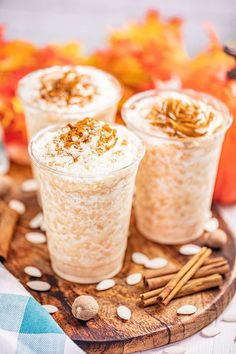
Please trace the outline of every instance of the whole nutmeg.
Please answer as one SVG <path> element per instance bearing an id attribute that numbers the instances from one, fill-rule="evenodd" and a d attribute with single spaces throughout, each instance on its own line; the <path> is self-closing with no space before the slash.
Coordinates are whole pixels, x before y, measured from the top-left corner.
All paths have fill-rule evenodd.
<path id="1" fill-rule="evenodd" d="M 205 232 L 204 236 L 205 240 L 204 244 L 211 248 L 215 249 L 223 247 L 223 246 L 227 241 L 227 236 L 225 232 L 223 230 L 219 229 L 214 232 L 210 233 L 209 232 Z"/>
<path id="2" fill-rule="evenodd" d="M 97 302 L 92 296 L 86 295 L 82 295 L 77 297 L 74 301 L 72 305 L 72 313 L 74 317 L 81 320 L 86 321 L 96 316 L 98 312 L 99 308 L 99 306 Z"/>

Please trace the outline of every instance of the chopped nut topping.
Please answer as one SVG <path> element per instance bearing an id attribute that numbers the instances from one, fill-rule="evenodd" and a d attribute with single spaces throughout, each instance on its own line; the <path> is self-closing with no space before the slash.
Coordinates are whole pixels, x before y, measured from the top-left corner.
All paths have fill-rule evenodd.
<path id="1" fill-rule="evenodd" d="M 78 105 L 83 106 L 87 104 L 92 101 L 93 97 L 98 94 L 98 88 L 93 84 L 90 75 L 80 74 L 75 70 L 71 69 L 67 71 L 59 74 L 56 78 L 55 75 L 50 76 L 46 75 L 41 78 L 41 85 L 40 92 L 41 98 L 48 102 L 66 105 Z"/>
<path id="2" fill-rule="evenodd" d="M 179 99 L 168 98 L 153 106 L 150 111 L 146 118 L 146 119 L 150 120 L 150 124 L 156 127 L 160 128 L 171 137 L 200 137 L 206 135 L 208 130 L 208 127 L 215 115 L 214 111 L 208 106 L 204 105 L 204 109 L 195 99 L 190 102 L 185 102 Z"/>
<path id="3" fill-rule="evenodd" d="M 117 135 L 117 131 L 108 124 L 91 118 L 86 118 L 74 124 L 68 124 L 63 130 L 59 138 L 55 138 L 56 150 L 59 154 L 64 149 L 70 150 L 70 148 L 77 151 L 74 155 L 68 151 L 67 153 L 72 156 L 74 160 L 77 160 L 83 144 L 87 144 L 91 142 L 93 138 L 97 138 L 93 148 L 93 151 L 100 155 L 104 154 L 107 151 L 114 147 L 118 139 L 116 135 Z"/>

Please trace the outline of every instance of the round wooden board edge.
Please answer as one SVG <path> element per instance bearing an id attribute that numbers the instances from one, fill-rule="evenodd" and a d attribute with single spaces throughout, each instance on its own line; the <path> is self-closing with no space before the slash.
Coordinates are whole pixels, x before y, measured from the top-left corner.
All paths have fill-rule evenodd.
<path id="1" fill-rule="evenodd" d="M 168 326 L 163 330 L 150 333 L 136 337 L 127 338 L 115 341 L 90 341 L 74 340 L 74 342 L 89 354 L 99 354 L 103 353 L 110 354 L 125 354 L 142 351 L 153 349 L 180 341 L 195 334 L 215 320 L 223 311 L 232 299 L 236 291 L 236 259 L 234 259 L 230 276 L 225 281 L 224 286 L 225 288 L 223 294 L 220 290 L 216 290 L 218 294 L 215 299 L 205 311 L 199 313 L 195 319 L 194 324 L 191 328 L 191 330 L 186 331 L 182 331 L 181 334 L 176 335 L 172 335 L 172 328 L 176 325 Z M 234 255 L 236 250 L 236 242 L 232 233 L 221 216 L 217 213 L 224 225 L 224 228 L 234 244 Z"/>

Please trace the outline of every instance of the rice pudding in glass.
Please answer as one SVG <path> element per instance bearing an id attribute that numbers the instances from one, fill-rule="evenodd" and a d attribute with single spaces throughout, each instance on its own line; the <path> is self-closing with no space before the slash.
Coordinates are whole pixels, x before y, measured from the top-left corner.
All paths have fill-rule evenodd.
<path id="1" fill-rule="evenodd" d="M 110 122 L 114 122 L 118 103 L 121 97 L 121 87 L 118 81 L 111 75 L 101 70 L 87 66 L 55 66 L 33 72 L 20 79 L 18 87 L 18 95 L 21 101 L 25 113 L 28 136 L 30 138 L 41 129 L 50 125 L 62 122 L 68 122 L 74 119 L 82 119 L 88 116 L 98 119 L 105 119 Z"/>
<path id="2" fill-rule="evenodd" d="M 32 161 L 38 177 L 41 193 L 43 210 L 46 224 L 49 251 L 53 268 L 58 275 L 68 280 L 81 283 L 94 283 L 113 276 L 121 269 L 126 249 L 134 186 L 138 166 L 144 154 L 144 145 L 140 138 L 123 126 L 115 125 L 90 118 L 89 118 L 66 125 L 48 127 L 35 135 L 31 141 L 29 149 Z"/>
<path id="3" fill-rule="evenodd" d="M 146 144 L 146 153 L 140 165 L 137 177 L 136 188 L 135 208 L 136 224 L 141 233 L 147 238 L 163 244 L 176 244 L 188 242 L 197 238 L 201 235 L 211 207 L 213 190 L 224 135 L 233 120 L 224 104 L 210 96 L 189 90 L 174 91 L 170 90 L 164 91 L 151 90 L 133 96 L 124 105 L 122 115 L 128 127 L 139 135 Z"/>

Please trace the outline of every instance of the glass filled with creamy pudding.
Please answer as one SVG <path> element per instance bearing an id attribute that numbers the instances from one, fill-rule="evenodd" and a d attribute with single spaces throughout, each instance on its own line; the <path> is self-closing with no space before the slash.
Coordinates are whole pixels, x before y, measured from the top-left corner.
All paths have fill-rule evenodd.
<path id="1" fill-rule="evenodd" d="M 53 268 L 58 275 L 70 281 L 82 283 L 94 283 L 113 276 L 121 270 L 127 243 L 127 237 L 130 219 L 133 193 L 138 166 L 144 154 L 144 145 L 140 138 L 123 126 L 115 125 L 91 118 L 87 118 L 73 123 L 52 126 L 44 129 L 35 135 L 31 141 L 29 149 L 32 161 L 36 171 L 40 186 L 44 216 L 46 225 L 49 251 Z"/>
<path id="2" fill-rule="evenodd" d="M 224 136 L 232 121 L 231 117 L 225 105 L 212 97 L 204 94 L 188 90 L 176 91 L 159 91 L 153 90 L 138 94 L 130 98 L 124 105 L 122 115 L 128 127 L 138 134 L 146 144 L 146 153 L 140 165 L 137 177 L 136 188 L 135 208 L 136 224 L 141 233 L 147 238 L 163 244 L 176 244 L 188 242 L 197 238 L 201 235 L 211 207 L 212 197 L 217 168 Z"/>
<path id="3" fill-rule="evenodd" d="M 74 119 L 82 119 L 88 116 L 98 119 L 105 119 L 110 122 L 114 122 L 118 103 L 121 97 L 121 87 L 117 80 L 109 74 L 93 67 L 85 66 L 54 66 L 49 68 L 44 69 L 33 72 L 27 75 L 19 81 L 18 90 L 18 95 L 22 103 L 25 115 L 28 134 L 30 138 L 41 129 L 50 125 L 62 122 L 68 122 Z"/>

